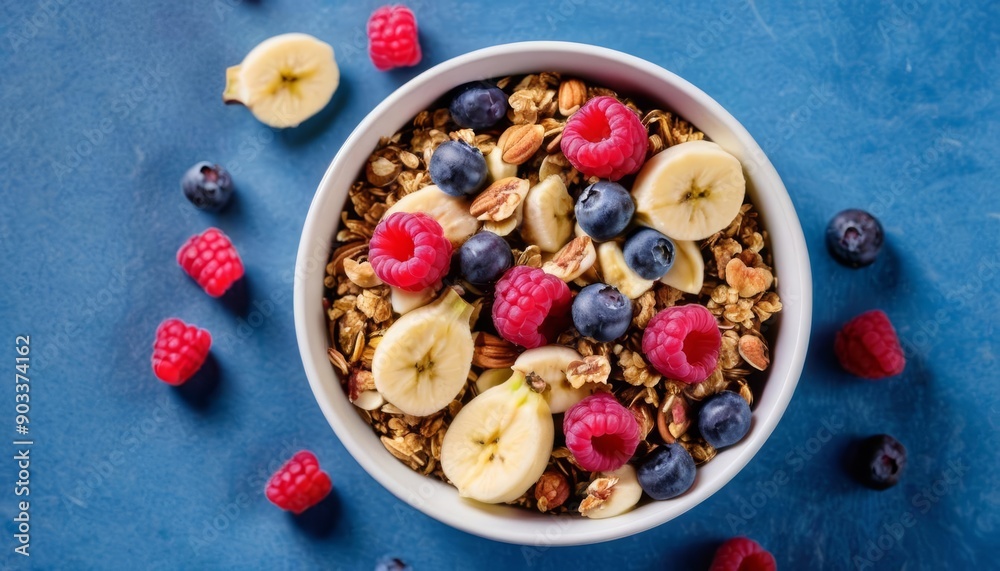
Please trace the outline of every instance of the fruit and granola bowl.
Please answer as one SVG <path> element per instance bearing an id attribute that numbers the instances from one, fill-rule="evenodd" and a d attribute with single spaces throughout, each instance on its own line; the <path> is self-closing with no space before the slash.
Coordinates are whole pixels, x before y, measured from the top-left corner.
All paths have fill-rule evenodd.
<path id="1" fill-rule="evenodd" d="M 613 539 L 650 528 L 681 514 L 719 489 L 745 465 L 769 436 L 792 396 L 806 353 L 811 307 L 808 255 L 793 206 L 775 170 L 745 130 L 715 102 L 685 81 L 648 62 L 607 49 L 559 42 L 532 42 L 487 48 L 443 63 L 404 85 L 369 114 L 335 157 L 312 203 L 300 244 L 295 276 L 295 318 L 305 369 L 324 414 L 348 450 L 371 475 L 401 499 L 445 523 L 485 537 L 530 545 L 580 544 Z"/>

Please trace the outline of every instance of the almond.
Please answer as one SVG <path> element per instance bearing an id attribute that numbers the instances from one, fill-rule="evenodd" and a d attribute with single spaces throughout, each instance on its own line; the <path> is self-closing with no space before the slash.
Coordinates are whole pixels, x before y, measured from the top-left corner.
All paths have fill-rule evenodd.
<path id="1" fill-rule="evenodd" d="M 761 339 L 753 335 L 744 335 L 739 339 L 738 346 L 739 353 L 747 363 L 756 369 L 762 371 L 766 369 L 770 362 L 767 347 Z"/>
<path id="2" fill-rule="evenodd" d="M 564 116 L 568 116 L 575 112 L 586 102 L 587 96 L 587 89 L 585 84 L 579 79 L 569 79 L 561 83 L 558 92 L 558 105 L 559 113 Z"/>
<path id="3" fill-rule="evenodd" d="M 496 144 L 501 148 L 501 156 L 503 161 L 509 164 L 518 165 L 525 163 L 540 149 L 544 138 L 544 126 L 532 124 L 513 125 L 505 131 L 500 137 Z"/>
<path id="4" fill-rule="evenodd" d="M 508 177 L 496 181 L 490 185 L 476 197 L 470 206 L 470 214 L 482 221 L 503 221 L 513 216 L 529 190 L 530 185 L 527 180 L 514 177 Z"/>

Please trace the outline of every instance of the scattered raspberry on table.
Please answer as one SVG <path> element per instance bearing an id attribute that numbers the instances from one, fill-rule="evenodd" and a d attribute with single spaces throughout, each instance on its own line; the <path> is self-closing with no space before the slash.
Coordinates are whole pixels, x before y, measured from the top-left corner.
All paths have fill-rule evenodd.
<path id="1" fill-rule="evenodd" d="M 837 335 L 835 341 L 835 352 L 843 368 L 852 374 L 869 379 L 880 379 L 897 375 L 903 372 L 905 365 L 905 356 L 894 328 L 887 315 L 880 310 L 871 310 L 856 317 L 844 325 Z"/>
<path id="2" fill-rule="evenodd" d="M 422 55 L 419 42 L 417 22 L 413 13 L 409 8 L 401 5 L 392 5 L 379 8 L 370 16 L 367 27 L 369 42 L 369 55 L 376 68 L 385 71 L 398 67 L 414 66 L 420 62 Z"/>
<path id="3" fill-rule="evenodd" d="M 177 254 L 177 262 L 211 297 L 218 297 L 224 294 L 232 285 L 244 275 L 244 266 L 238 253 L 227 236 L 218 228 L 210 228 L 201 234 L 193 236 L 180 248 Z"/>
<path id="4" fill-rule="evenodd" d="M 647 131 L 636 113 L 612 96 L 599 96 L 588 101 L 568 119 L 563 132 L 560 145 L 563 153 L 572 165 L 587 176 L 594 176 L 614 181 L 638 171 L 644 162 L 648 146 Z"/>
<path id="5" fill-rule="evenodd" d="M 190 325 L 177 318 L 171 318 L 162 322 L 157 328 L 152 359 L 152 368 L 157 378 L 171 385 L 181 385 L 199 370 L 209 353 L 212 340 L 209 332 L 194 325 Z"/>
<path id="6" fill-rule="evenodd" d="M 725 542 L 717 551 L 709 571 L 776 571 L 777 567 L 773 555 L 756 542 L 745 537 L 735 537 Z"/>
<path id="7" fill-rule="evenodd" d="M 497 283 L 492 314 L 494 324 L 501 336 L 506 340 L 529 349 L 542 346 L 555 340 L 559 333 L 570 324 L 572 293 L 564 281 L 539 269 L 526 266 L 517 266 L 507 271 Z"/>
<path id="8" fill-rule="evenodd" d="M 267 485 L 265 493 L 268 499 L 281 509 L 299 514 L 318 503 L 327 496 L 332 488 L 332 483 L 328 474 L 320 469 L 317 458 L 311 451 L 299 451 L 273 475 Z"/>

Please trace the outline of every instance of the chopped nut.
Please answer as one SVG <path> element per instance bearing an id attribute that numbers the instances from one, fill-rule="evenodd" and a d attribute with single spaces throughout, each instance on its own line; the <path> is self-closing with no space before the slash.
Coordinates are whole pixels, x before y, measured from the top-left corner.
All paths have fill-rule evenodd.
<path id="1" fill-rule="evenodd" d="M 579 512 L 585 516 L 589 513 L 598 508 L 612 496 L 614 486 L 618 483 L 618 477 L 603 477 L 593 480 L 586 489 L 587 496 L 581 503 L 579 507 Z"/>
<path id="2" fill-rule="evenodd" d="M 567 79 L 561 83 L 558 92 L 558 109 L 560 114 L 567 117 L 579 109 L 587 101 L 587 87 L 580 79 Z"/>
<path id="3" fill-rule="evenodd" d="M 487 369 L 500 369 L 511 367 L 520 353 L 513 344 L 497 336 L 483 332 L 478 332 L 474 340 L 474 350 L 472 360 L 473 365 Z"/>
<path id="4" fill-rule="evenodd" d="M 566 282 L 572 281 L 594 266 L 597 260 L 597 256 L 592 239 L 588 236 L 580 236 L 570 241 L 554 255 L 552 259 L 542 265 L 542 270 L 557 277 Z"/>
<path id="5" fill-rule="evenodd" d="M 367 261 L 360 263 L 350 258 L 344 259 L 344 268 L 346 276 L 354 283 L 360 287 L 365 288 L 369 288 L 377 286 L 384 282 L 375 275 L 372 265 Z"/>
<path id="6" fill-rule="evenodd" d="M 567 368 L 566 375 L 567 380 L 574 388 L 578 389 L 589 383 L 596 385 L 599 384 L 606 384 L 611 371 L 611 364 L 607 357 L 602 355 L 591 355 L 586 357 L 582 360 L 572 361 Z"/>
<path id="7" fill-rule="evenodd" d="M 497 142 L 497 146 L 501 149 L 501 158 L 507 164 L 520 165 L 531 159 L 541 146 L 543 142 L 545 130 L 542 125 L 532 124 L 523 124 L 510 126 L 500 137 Z"/>
<path id="8" fill-rule="evenodd" d="M 686 433 L 691 423 L 689 416 L 689 406 L 685 398 L 678 394 L 670 394 L 665 399 L 657 414 L 657 429 L 662 439 L 669 444 L 674 442 Z"/>
<path id="9" fill-rule="evenodd" d="M 475 198 L 470 207 L 470 214 L 483 221 L 504 221 L 515 215 L 518 208 L 527 194 L 530 186 L 527 180 L 515 177 L 507 177 L 494 182 Z"/>
<path id="10" fill-rule="evenodd" d="M 743 335 L 739 340 L 738 347 L 739 353 L 748 364 L 760 371 L 765 370 L 768 366 L 770 361 L 767 347 L 761 338 L 753 335 Z"/>
<path id="11" fill-rule="evenodd" d="M 543 474 L 535 486 L 534 494 L 539 511 L 544 512 L 560 507 L 568 499 L 570 491 L 568 483 L 565 477 L 561 473 L 550 470 L 543 473 Z"/>

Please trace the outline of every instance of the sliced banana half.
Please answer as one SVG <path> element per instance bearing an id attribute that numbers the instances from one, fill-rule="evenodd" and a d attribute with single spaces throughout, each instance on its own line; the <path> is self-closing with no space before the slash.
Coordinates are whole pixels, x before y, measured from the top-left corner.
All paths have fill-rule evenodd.
<path id="1" fill-rule="evenodd" d="M 741 164 L 738 159 L 713 142 L 701 140 L 682 143 L 669 147 L 648 160 L 637 175 L 632 191 L 636 204 L 636 219 L 676 240 L 702 240 L 727 227 L 738 214 L 744 199 L 746 184 Z"/>
<path id="2" fill-rule="evenodd" d="M 241 64 L 227 68 L 223 100 L 227 103 L 240 103 L 249 108 L 256 118 L 267 125 L 278 128 L 294 127 L 316 114 L 328 104 L 339 85 L 340 75 L 333 48 L 328 44 L 310 35 L 299 33 L 290 33 L 276 36 L 263 41 L 249 52 Z"/>
<path id="3" fill-rule="evenodd" d="M 573 233 L 573 216 L 574 202 L 560 176 L 552 175 L 530 188 L 524 200 L 523 219 L 520 229 L 521 235 L 525 242 L 538 245 L 543 252 L 555 253 L 568 242 Z"/>
<path id="4" fill-rule="evenodd" d="M 480 374 L 475 383 L 477 391 L 480 394 L 494 387 L 502 384 L 508 380 L 513 374 L 513 369 L 509 368 L 504 368 L 500 369 L 487 369 Z"/>
<path id="5" fill-rule="evenodd" d="M 405 314 L 389 327 L 375 351 L 372 363 L 372 371 L 377 390 L 385 399 L 405 413 L 416 416 L 427 416 L 447 406 L 465 386 L 471 365 L 474 346 L 469 322 L 474 307 L 466 302 L 453 289 L 448 288 L 438 301 Z"/>
<path id="6" fill-rule="evenodd" d="M 586 517 L 594 519 L 601 519 L 617 516 L 629 511 L 637 505 L 642 496 L 643 491 L 638 481 L 635 469 L 631 465 L 627 464 L 616 470 L 611 472 L 600 473 L 587 488 L 587 496 L 580 505 L 579 512 Z"/>
<path id="7" fill-rule="evenodd" d="M 529 386 L 523 373 L 515 372 L 509 380 L 478 395 L 462 408 L 453 420 L 444 436 L 441 452 L 441 466 L 445 475 L 457 488 L 461 496 L 486 503 L 500 503 L 513 501 L 523 495 L 543 474 L 551 455 L 554 436 L 554 424 L 547 401 Z"/>
<path id="8" fill-rule="evenodd" d="M 584 359 L 579 353 L 569 347 L 558 345 L 549 345 L 528 350 L 519 355 L 512 366 L 513 370 L 521 372 L 527 376 L 536 375 L 548 385 L 548 389 L 543 394 L 546 399 L 553 414 L 564 412 L 594 392 L 596 387 L 591 384 L 586 384 L 579 388 L 574 388 L 567 379 L 566 373 L 570 363 Z"/>
<path id="9" fill-rule="evenodd" d="M 517 176 L 517 165 L 513 165 L 502 160 L 502 149 L 497 145 L 486 157 L 488 180 L 491 183 L 506 178 Z"/>
<path id="10" fill-rule="evenodd" d="M 386 211 L 384 218 L 396 212 L 421 212 L 433 218 L 441 225 L 445 235 L 452 243 L 453 247 L 457 248 L 478 231 L 481 223 L 469 213 L 469 202 L 461 198 L 451 196 L 443 192 L 436 185 L 429 185 L 421 189 L 403 196 Z"/>
<path id="11" fill-rule="evenodd" d="M 636 274 L 627 264 L 621 249 L 616 242 L 604 242 L 597 247 L 597 257 L 600 270 L 604 282 L 615 287 L 623 294 L 631 299 L 636 299 L 653 287 L 655 281 L 646 279 Z"/>
<path id="12" fill-rule="evenodd" d="M 704 260 L 697 243 L 692 241 L 675 240 L 675 255 L 674 262 L 670 270 L 659 281 L 683 292 L 691 294 L 700 294 L 703 285 L 704 275 Z"/>
<path id="13" fill-rule="evenodd" d="M 436 292 L 433 288 L 427 288 L 414 292 L 401 289 L 394 286 L 390 286 L 390 301 L 394 312 L 401 315 L 408 313 L 413 310 L 426 305 L 435 298 Z"/>

